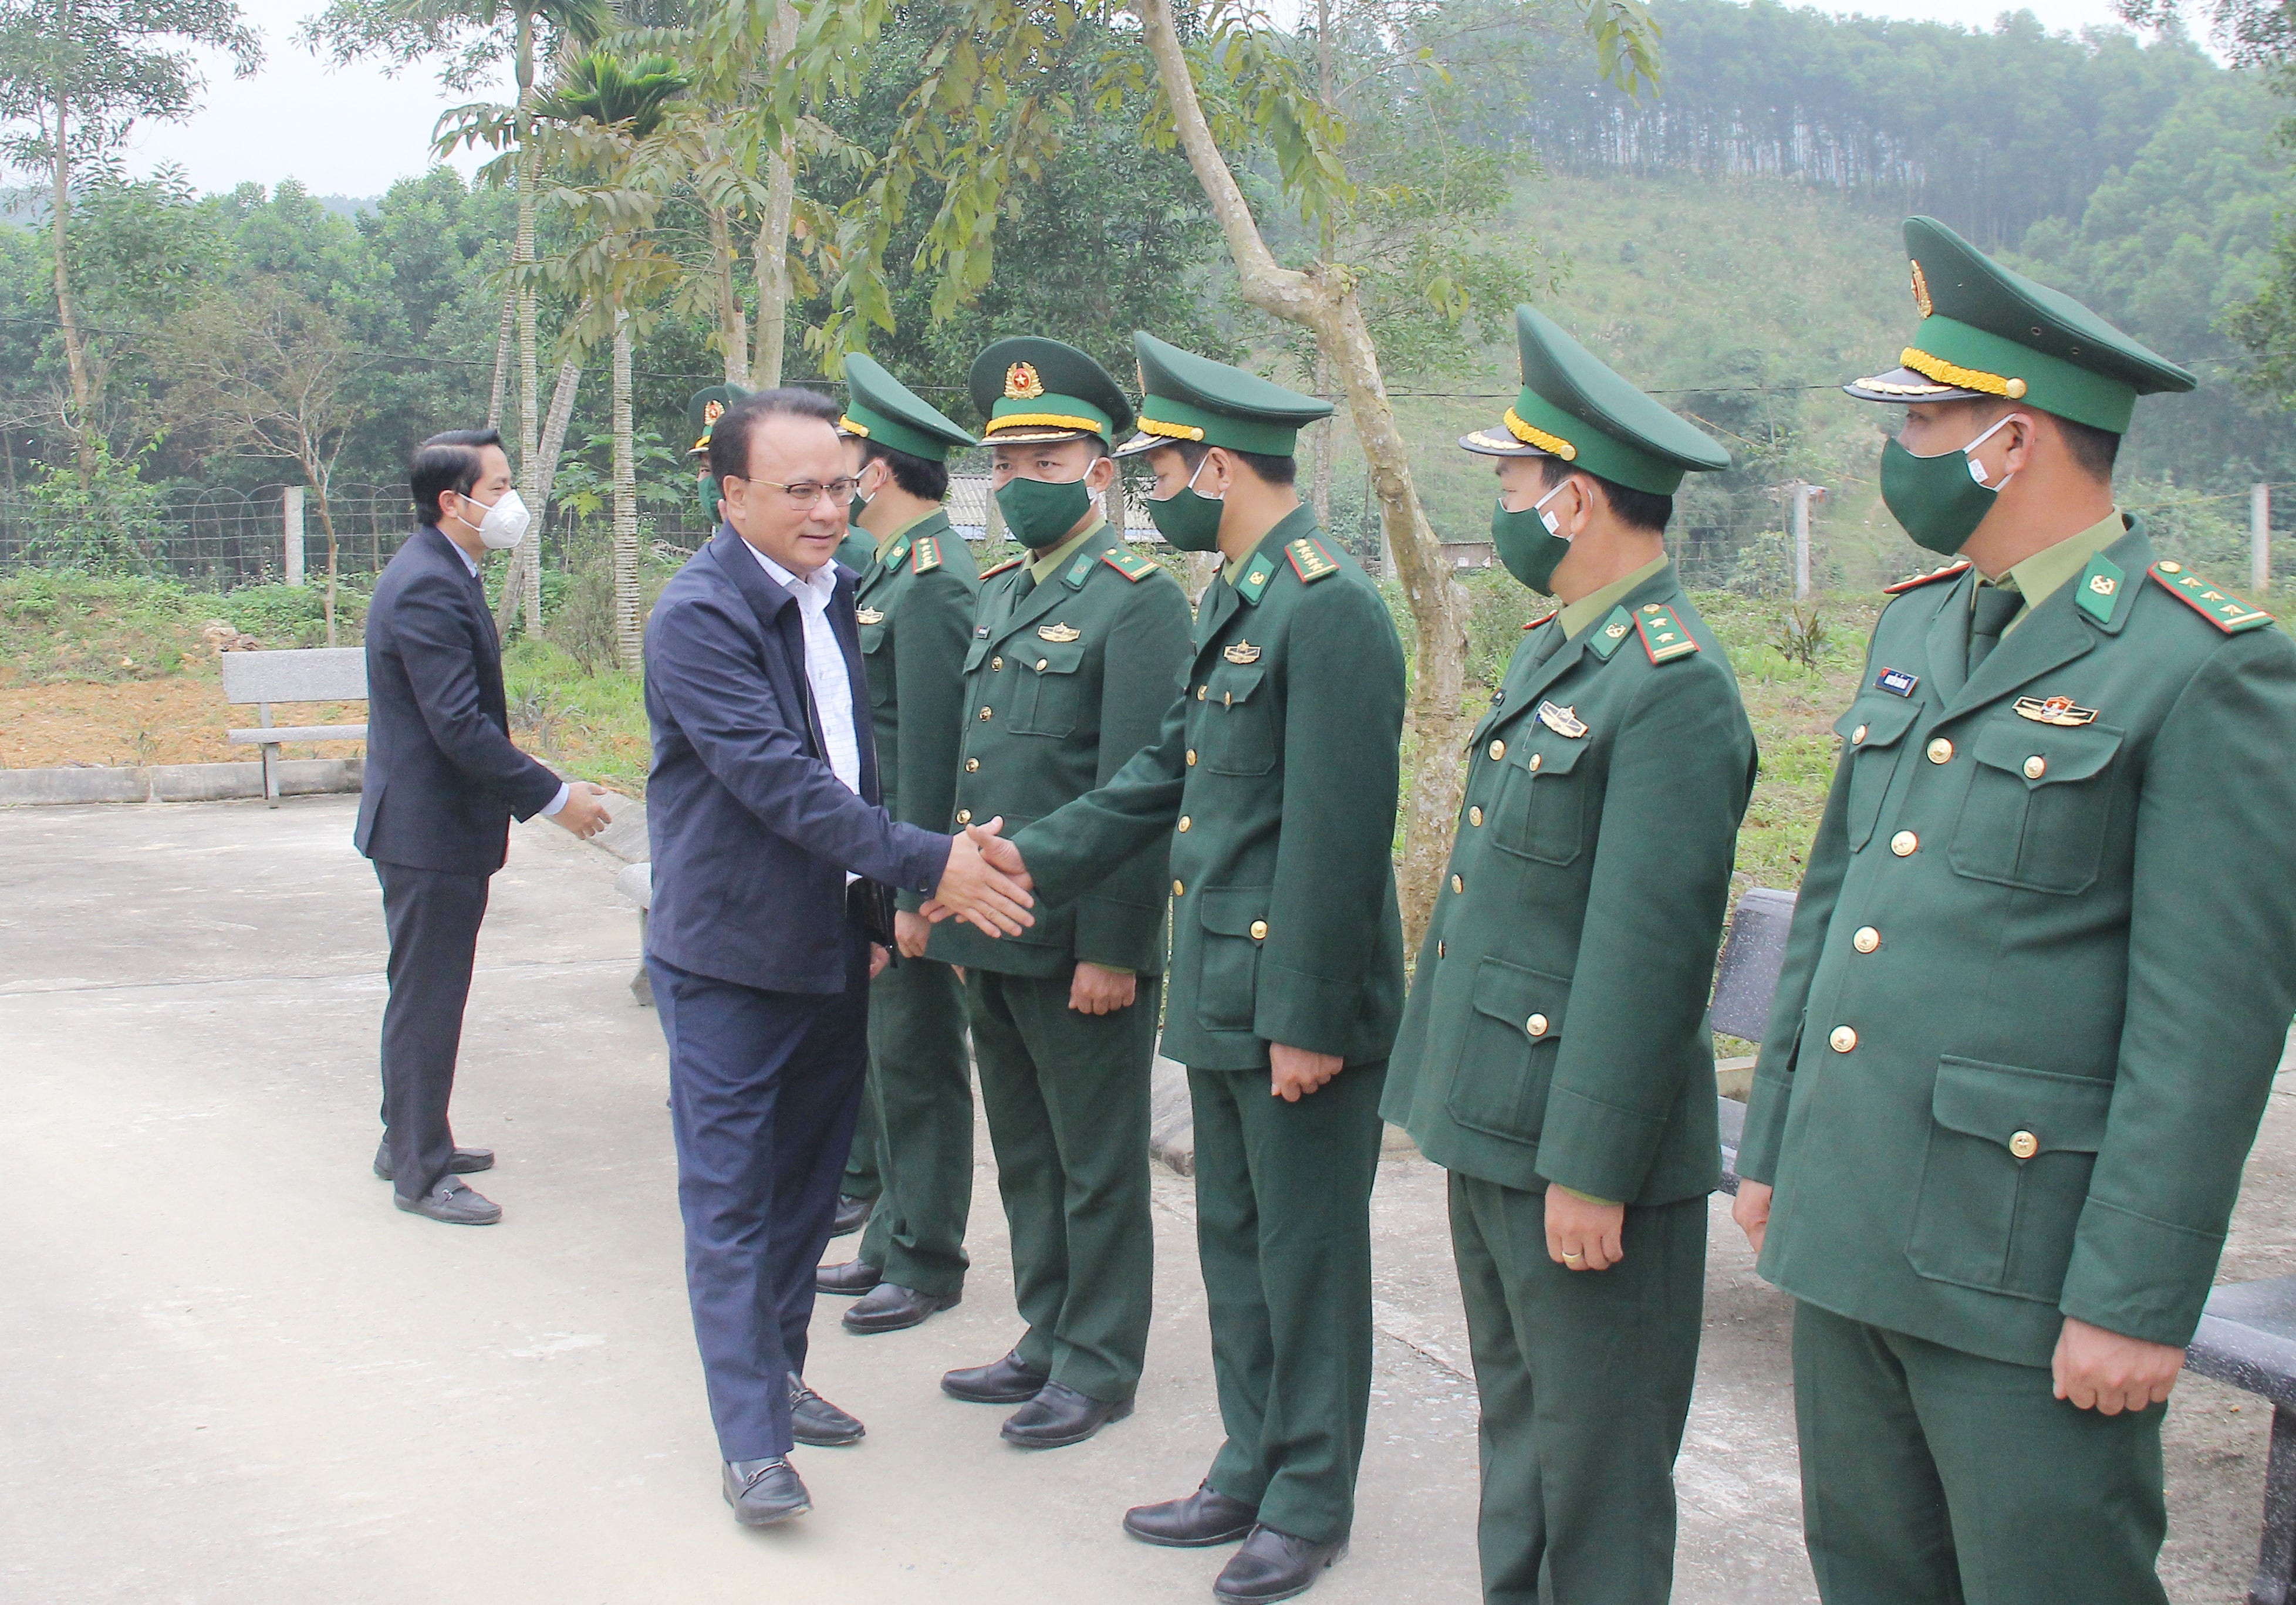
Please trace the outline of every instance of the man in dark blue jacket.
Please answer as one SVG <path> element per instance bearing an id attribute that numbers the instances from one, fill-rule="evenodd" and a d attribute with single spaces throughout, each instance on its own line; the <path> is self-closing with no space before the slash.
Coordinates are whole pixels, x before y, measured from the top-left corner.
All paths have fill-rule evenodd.
<path id="1" fill-rule="evenodd" d="M 832 402 L 800 389 L 772 389 L 734 401 L 712 430 L 709 471 L 722 488 L 724 526 L 664 589 L 646 629 L 646 698 L 654 755 L 648 795 L 653 882 L 648 957 L 668 1051 L 690 1299 L 724 1466 L 724 1494 L 743 1525 L 770 1525 L 804 1513 L 810 1500 L 787 1458 L 792 1445 L 855 1442 L 862 1425 L 805 1388 L 802 1375 L 816 1265 L 827 1243 L 863 1083 L 869 979 L 888 961 L 891 888 L 934 897 L 982 927 L 1012 936 L 1031 923 L 1025 885 L 986 864 L 980 848 L 1001 821 L 948 837 L 895 821 L 878 803 L 878 782 L 850 570 L 834 561 L 854 489 Z"/>
<path id="2" fill-rule="evenodd" d="M 411 493 L 424 523 L 401 546 L 376 584 L 365 632 L 369 697 L 367 756 L 355 845 L 376 864 L 390 943 L 381 1047 L 384 1136 L 374 1160 L 376 1175 L 394 1181 L 398 1208 L 448 1224 L 487 1224 L 500 1219 L 500 1208 L 460 1181 L 459 1175 L 491 1168 L 491 1151 L 455 1147 L 447 1115 L 475 950 L 492 872 L 505 862 L 509 820 L 541 813 L 585 839 L 609 823 L 598 786 L 568 782 L 510 742 L 498 639 L 479 577 L 479 561 L 491 546 L 513 545 L 527 523 L 497 432 L 491 430 L 446 432 L 422 443 L 410 466 Z"/>

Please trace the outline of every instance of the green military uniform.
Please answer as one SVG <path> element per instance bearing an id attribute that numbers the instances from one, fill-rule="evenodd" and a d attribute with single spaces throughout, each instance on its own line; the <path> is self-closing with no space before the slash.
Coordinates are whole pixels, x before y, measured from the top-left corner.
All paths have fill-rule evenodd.
<path id="1" fill-rule="evenodd" d="M 1404 691 L 1402 649 L 1377 587 L 1300 507 L 1280 521 L 1201 598 L 1185 680 L 1154 742 L 1098 790 L 1021 831 L 1015 839 L 1047 905 L 1070 903 L 1102 882 L 1107 867 L 1171 837 L 1173 939 L 1162 1051 L 1188 1066 L 1193 1110 L 1199 1242 L 1226 1441 L 1207 1478 L 1217 1492 L 1257 1508 L 1261 1524 L 1300 1539 L 1332 1544 L 1349 1533 L 1367 1405 L 1372 1345 L 1367 1201 L 1381 1144 L 1378 1103 L 1403 994 L 1400 938 L 1391 862 Z M 1258 454 L 1291 455 L 1297 428 L 1329 414 L 1329 405 L 1137 335 L 1145 391 L 1136 450 L 1189 438 Z M 1318 1091 L 1290 1103 L 1269 1094 L 1269 1044 L 1341 1055 L 1348 1068 Z"/>
<path id="2" fill-rule="evenodd" d="M 1664 1602 L 1670 1595 L 1676 1520 L 1672 1478 L 1694 1379 L 1702 1306 L 1708 1197 L 1718 1179 L 1715 1087 L 1706 1003 L 1756 752 L 1731 667 L 1662 557 L 1531 626 L 1470 744 L 1470 774 L 1446 881 L 1427 930 L 1382 1108 L 1449 1176 L 1452 1232 L 1482 1406 L 1480 1543 L 1484 1598 L 1495 1605 Z M 1517 308 L 1524 389 L 1504 429 L 1468 435 L 1461 445 L 1482 455 L 1563 455 L 1572 467 L 1635 490 L 1671 496 L 1686 471 L 1726 468 L 1729 457 L 1702 433 L 1631 387 L 1541 314 Z M 1549 1257 L 1543 1214 L 1550 1183 L 1628 1206 L 1620 1264 L 1576 1273 Z"/>
<path id="3" fill-rule="evenodd" d="M 961 1292 L 968 1261 L 963 1246 L 972 1193 L 973 1115 L 962 985 L 947 964 L 929 958 L 897 960 L 872 982 L 870 1005 L 871 1061 L 866 1096 L 881 1188 L 857 1255 L 888 1282 L 947 1298 Z M 857 585 L 857 620 L 868 686 L 883 807 L 897 819 L 938 832 L 947 830 L 964 715 L 962 669 L 979 580 L 975 561 L 942 510 L 880 536 L 855 531 L 869 545 Z M 840 431 L 931 462 L 944 462 L 951 449 L 975 444 L 970 435 L 906 389 L 874 360 L 857 353 L 846 360 L 849 397 Z M 923 899 L 906 888 L 898 893 L 897 906 L 915 913 Z M 854 1196 L 853 1160 L 849 1160 L 846 1194 Z"/>
<path id="4" fill-rule="evenodd" d="M 1130 1400 L 1139 1381 L 1151 1312 L 1153 1255 L 1148 1174 L 1149 1085 L 1164 959 L 1168 839 L 1157 837 L 1072 905 L 1039 907 L 1035 926 L 1003 940 L 955 922 L 937 926 L 930 952 L 964 968 L 976 1054 L 1013 1248 L 1016 1299 L 1028 1330 L 1014 1351 L 1024 1368 L 1103 1403 Z M 1003 816 L 1008 835 L 1105 782 L 1155 737 L 1188 650 L 1191 611 L 1178 582 L 1096 516 L 1080 533 L 987 575 L 964 666 L 964 738 L 955 819 L 959 824 Z M 991 345 L 972 365 L 972 386 L 989 440 L 1076 437 L 1086 431 L 1039 423 L 999 426 L 1012 416 L 1083 420 L 1106 442 L 1130 427 L 1134 408 L 1091 358 L 1055 341 L 1022 337 Z M 1132 1005 L 1096 1017 L 1070 1008 L 1071 981 L 1079 962 L 1136 973 Z"/>
<path id="5" fill-rule="evenodd" d="M 2105 1416 L 2052 1398 L 2051 1359 L 2066 1317 L 2161 1345 L 2185 1345 L 2200 1314 L 2296 999 L 2296 647 L 2263 616 L 2157 553 L 2136 521 L 2116 517 L 2032 557 L 1987 586 L 1965 561 L 1898 585 L 1877 624 L 1796 913 L 1738 1159 L 1742 1175 L 1775 1186 L 1760 1272 L 1799 1299 L 1794 1358 L 1808 1548 L 1827 1601 L 2161 1601 L 2153 1565 L 2163 1533 L 2159 1408 Z M 2191 379 L 2065 298 L 2000 268 L 1941 225 L 1916 217 L 1906 228 L 1922 323 L 1900 370 L 1849 387 L 1862 398 L 1913 401 L 1995 395 L 2113 434 L 2126 430 L 2136 393 L 2191 388 Z M 1972 612 L 2014 585 L 2024 604 L 2009 628 Z"/>

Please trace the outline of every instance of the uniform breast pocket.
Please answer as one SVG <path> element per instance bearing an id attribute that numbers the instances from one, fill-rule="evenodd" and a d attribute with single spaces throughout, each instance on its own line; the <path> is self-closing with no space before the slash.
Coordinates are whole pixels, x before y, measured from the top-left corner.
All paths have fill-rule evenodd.
<path id="1" fill-rule="evenodd" d="M 2095 880 L 2112 815 L 2116 757 L 2122 741 L 2121 731 L 2094 725 L 2059 728 L 2005 713 L 1980 730 L 1972 752 L 1976 765 L 1950 843 L 1949 862 L 1961 875 L 2027 890 L 2063 895 L 2081 893 Z"/>
<path id="2" fill-rule="evenodd" d="M 1447 1108 L 1452 1118 L 1464 1126 L 1524 1143 L 1538 1141 L 1571 986 L 1569 980 L 1488 957 L 1479 965 Z"/>
<path id="3" fill-rule="evenodd" d="M 1012 728 L 1018 733 L 1064 738 L 1073 733 L 1078 722 L 1084 698 L 1085 645 L 1080 643 L 1051 643 L 1022 636 L 1007 643 L 1003 653 L 1018 663 L 1019 678 Z"/>
<path id="4" fill-rule="evenodd" d="M 1267 933 L 1267 914 L 1272 897 L 1272 888 L 1223 888 L 1204 889 L 1198 897 L 1198 915 L 1202 932 L 1198 979 L 1198 1013 L 1201 1025 L 1215 1030 L 1250 1030 L 1255 1023 L 1258 960 Z"/>
<path id="5" fill-rule="evenodd" d="M 875 623 L 863 623 L 858 626 L 859 646 L 864 657 L 865 672 L 873 706 L 882 707 L 891 700 L 896 689 L 890 626 L 882 620 Z"/>
<path id="6" fill-rule="evenodd" d="M 1587 741 L 1555 736 L 1549 739 L 1518 732 L 1519 747 L 1503 755 L 1504 779 L 1492 819 L 1492 846 L 1501 851 L 1555 866 L 1574 863 L 1582 850 L 1587 801 L 1585 778 L 1578 773 Z"/>
<path id="7" fill-rule="evenodd" d="M 1933 1100 L 1933 1121 L 1906 1251 L 1912 1268 L 1926 1278 L 2053 1304 L 2059 1298 L 2096 1155 L 2104 1136 L 2113 1089 L 2112 1081 L 1948 1057 L 1941 1060 Z"/>
<path id="8" fill-rule="evenodd" d="M 1210 676 L 1201 704 L 1203 716 L 1196 745 L 1201 765 L 1210 773 L 1230 775 L 1253 776 L 1267 774 L 1275 766 L 1276 751 L 1270 694 L 1264 667 L 1222 664 Z"/>
<path id="9" fill-rule="evenodd" d="M 1849 847 L 1854 853 L 1871 838 L 1898 763 L 1904 737 L 1915 721 L 1919 710 L 1915 704 L 1892 697 L 1885 699 L 1866 698 L 1855 703 L 1833 726 L 1846 746 L 1850 769 L 1846 819 Z"/>

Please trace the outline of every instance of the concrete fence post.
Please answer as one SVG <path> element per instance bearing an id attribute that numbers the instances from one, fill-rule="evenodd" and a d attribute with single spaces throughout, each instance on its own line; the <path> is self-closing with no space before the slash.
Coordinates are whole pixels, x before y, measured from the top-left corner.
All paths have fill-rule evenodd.
<path id="1" fill-rule="evenodd" d="M 2270 487 L 2259 481 L 2252 486 L 2251 501 L 2251 588 L 2259 596 L 2267 592 L 2270 579 Z"/>
<path id="2" fill-rule="evenodd" d="M 305 585 L 305 532 L 304 519 L 306 487 L 290 486 L 283 490 L 283 578 L 286 584 L 298 587 Z"/>
<path id="3" fill-rule="evenodd" d="M 1808 602 L 1812 591 L 1811 553 L 1811 509 L 1813 503 L 1826 495 L 1824 487 L 1806 483 L 1796 483 L 1791 486 L 1793 552 L 1793 593 L 1796 602 Z"/>

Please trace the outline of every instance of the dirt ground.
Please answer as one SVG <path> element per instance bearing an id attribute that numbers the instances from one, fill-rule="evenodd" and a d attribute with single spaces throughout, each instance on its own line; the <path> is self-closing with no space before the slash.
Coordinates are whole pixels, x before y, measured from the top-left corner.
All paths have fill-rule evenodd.
<path id="1" fill-rule="evenodd" d="M 254 708 L 226 704 L 217 680 L 201 676 L 172 676 L 160 679 L 110 684 L 71 683 L 0 686 L 0 767 L 15 768 L 247 761 L 258 756 L 256 748 L 230 746 L 226 732 L 255 725 Z M 365 720 L 365 703 L 296 705 L 275 714 L 275 720 L 301 724 L 357 724 Z M 342 757 L 364 756 L 362 742 L 285 747 L 286 757 Z"/>

